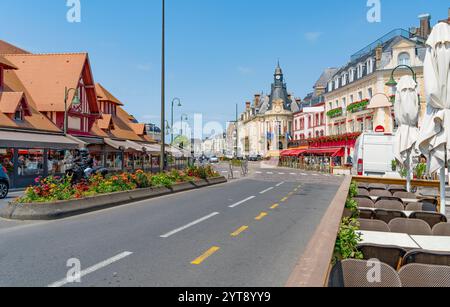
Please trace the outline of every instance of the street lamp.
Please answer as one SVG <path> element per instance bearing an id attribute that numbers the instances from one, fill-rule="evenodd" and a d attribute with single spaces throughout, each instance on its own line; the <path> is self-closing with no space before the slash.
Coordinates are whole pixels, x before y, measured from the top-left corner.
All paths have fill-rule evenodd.
<path id="1" fill-rule="evenodd" d="M 394 76 L 396 70 L 400 68 L 406 68 L 410 70 L 412 74 L 414 81 L 418 82 L 417 81 L 417 77 L 416 74 L 412 68 L 410 66 L 402 64 L 403 65 L 398 65 L 398 66 L 394 68 L 391 74 L 390 80 L 385 85 L 393 88 L 397 86 L 398 84 L 395 79 Z"/>
<path id="2" fill-rule="evenodd" d="M 162 37 L 161 41 L 162 45 L 161 62 L 161 126 L 162 136 L 161 141 L 160 164 L 160 169 L 162 173 L 165 169 L 166 164 L 165 161 L 165 137 L 164 133 L 166 129 L 165 126 L 165 68 L 165 0 L 162 0 Z"/>
<path id="3" fill-rule="evenodd" d="M 69 88 L 65 87 L 65 95 L 64 104 L 65 108 L 64 115 L 64 134 L 67 135 L 68 131 L 68 105 L 67 107 L 69 95 L 72 90 L 74 92 L 74 94 L 71 105 L 73 106 L 77 106 L 81 103 L 79 95 L 79 90 L 76 88 Z"/>
<path id="4" fill-rule="evenodd" d="M 182 107 L 181 100 L 179 98 L 175 98 L 172 100 L 171 107 L 171 124 L 172 128 L 171 139 L 171 143 L 173 143 L 174 139 L 173 133 L 174 121 L 174 106 L 175 102 L 178 102 L 177 106 L 180 107 Z"/>

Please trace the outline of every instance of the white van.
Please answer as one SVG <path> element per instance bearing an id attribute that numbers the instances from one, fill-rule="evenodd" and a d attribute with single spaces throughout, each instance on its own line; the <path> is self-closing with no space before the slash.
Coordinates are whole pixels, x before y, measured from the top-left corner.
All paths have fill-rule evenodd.
<path id="1" fill-rule="evenodd" d="M 389 134 L 373 132 L 364 132 L 358 139 L 355 146 L 354 159 L 356 169 L 353 171 L 360 176 L 370 176 L 383 177 L 389 174 L 392 174 L 392 161 L 395 159 L 394 154 L 394 140 L 395 136 L 393 134 Z"/>

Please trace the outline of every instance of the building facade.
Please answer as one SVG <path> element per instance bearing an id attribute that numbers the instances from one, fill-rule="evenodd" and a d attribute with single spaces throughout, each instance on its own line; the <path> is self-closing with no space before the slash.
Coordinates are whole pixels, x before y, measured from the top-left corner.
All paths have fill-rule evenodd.
<path id="1" fill-rule="evenodd" d="M 275 70 L 273 82 L 270 95 L 258 94 L 254 96 L 253 102 L 246 102 L 245 110 L 239 118 L 238 127 L 238 144 L 240 155 L 245 156 L 253 155 L 270 156 L 279 156 L 280 152 L 288 147 L 289 142 L 292 140 L 293 108 L 296 104 L 295 99 L 288 93 L 286 84 L 284 80 L 284 75 L 280 66 L 278 65 Z"/>
<path id="2" fill-rule="evenodd" d="M 155 140 L 148 135 L 144 124 L 139 123 L 122 108 L 124 104 L 101 85 L 95 82 L 87 53 L 33 54 L 0 40 L 0 164 L 8 171 L 13 187 L 23 187 L 32 184 L 36 177 L 65 174 L 65 162 L 73 150 L 88 147 L 96 165 L 118 170 L 151 169 L 159 164 L 159 150 Z M 168 152 L 174 155 L 179 154 L 168 147 Z"/>

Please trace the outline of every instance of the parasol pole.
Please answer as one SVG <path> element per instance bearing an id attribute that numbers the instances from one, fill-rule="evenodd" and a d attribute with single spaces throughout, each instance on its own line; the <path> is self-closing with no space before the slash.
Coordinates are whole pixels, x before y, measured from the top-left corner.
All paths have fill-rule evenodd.
<path id="1" fill-rule="evenodd" d="M 446 174 L 446 170 L 445 166 L 441 168 L 440 173 L 440 210 L 442 214 L 446 215 Z"/>
<path id="2" fill-rule="evenodd" d="M 411 192 L 411 172 L 412 174 L 411 165 L 411 152 L 412 151 L 408 150 L 407 159 L 407 163 L 406 167 L 407 171 L 407 191 L 410 192 Z"/>

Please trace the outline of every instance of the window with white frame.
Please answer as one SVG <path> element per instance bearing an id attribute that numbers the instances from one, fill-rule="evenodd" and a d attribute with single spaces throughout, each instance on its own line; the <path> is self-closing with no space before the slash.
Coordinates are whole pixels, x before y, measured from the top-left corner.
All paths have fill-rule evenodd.
<path id="1" fill-rule="evenodd" d="M 362 101 L 363 97 L 363 95 L 362 91 L 359 91 L 358 94 L 358 100 L 361 101 Z"/>
<path id="2" fill-rule="evenodd" d="M 373 96 L 373 89 L 371 88 L 368 89 L 368 94 L 370 100 Z"/>
<path id="3" fill-rule="evenodd" d="M 405 52 L 401 53 L 400 53 L 398 57 L 398 65 L 410 65 L 410 57 L 409 53 Z"/>
<path id="4" fill-rule="evenodd" d="M 369 74 L 373 73 L 374 63 L 373 58 L 369 58 L 367 61 L 366 66 L 367 64 L 367 74 Z"/>
<path id="5" fill-rule="evenodd" d="M 350 103 L 354 103 L 354 95 L 350 95 Z"/>

